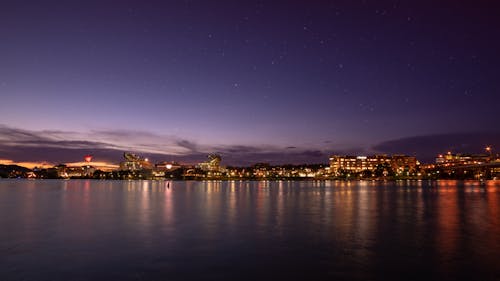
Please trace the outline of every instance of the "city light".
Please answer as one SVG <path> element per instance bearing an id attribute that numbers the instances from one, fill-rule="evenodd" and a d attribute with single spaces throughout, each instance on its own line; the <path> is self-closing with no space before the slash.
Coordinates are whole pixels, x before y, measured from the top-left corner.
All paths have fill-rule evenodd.
<path id="1" fill-rule="evenodd" d="M 119 165 L 101 162 L 92 162 L 93 155 L 84 155 L 84 162 L 72 162 L 58 165 L 30 166 L 31 171 L 15 167 L 2 177 L 59 178 L 133 179 L 174 179 L 197 180 L 203 179 L 230 180 L 238 179 L 261 180 L 305 179 L 325 180 L 332 179 L 357 180 L 366 179 L 374 180 L 401 179 L 439 179 L 443 178 L 472 179 L 497 179 L 500 174 L 500 156 L 492 154 L 492 147 L 488 145 L 483 149 L 489 154 L 454 154 L 449 150 L 445 155 L 439 154 L 434 163 L 422 164 L 416 157 L 401 154 L 387 155 L 383 154 L 363 156 L 357 155 L 332 155 L 328 157 L 329 164 L 277 165 L 272 165 L 268 163 L 259 163 L 244 167 L 226 167 L 222 165 L 222 157 L 217 154 L 209 154 L 206 161 L 195 164 L 182 164 L 164 161 L 156 162 L 129 152 L 123 153 L 123 160 Z M 0 160 L 0 164 L 15 165 L 16 163 L 10 160 Z"/>

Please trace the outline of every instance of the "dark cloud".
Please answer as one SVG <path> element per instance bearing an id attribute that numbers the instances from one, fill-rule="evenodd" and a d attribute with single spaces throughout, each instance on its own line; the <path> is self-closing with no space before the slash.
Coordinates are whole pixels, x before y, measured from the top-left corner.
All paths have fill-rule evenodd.
<path id="1" fill-rule="evenodd" d="M 272 164 L 278 164 L 327 163 L 330 154 L 353 155 L 381 153 L 415 155 L 422 162 L 433 162 L 436 155 L 448 151 L 460 153 L 482 153 L 486 145 L 491 145 L 495 148 L 500 148 L 500 133 L 491 132 L 475 133 L 460 133 L 409 137 L 400 139 L 385 141 L 374 146 L 370 150 L 360 147 L 355 147 L 333 150 L 310 150 L 292 146 L 279 148 L 271 146 L 226 145 L 214 146 L 201 145 L 186 139 L 173 139 L 168 136 L 164 138 L 148 132 L 135 132 L 129 131 L 105 132 L 104 135 L 130 139 L 134 136 L 139 135 L 138 141 L 149 140 L 145 142 L 130 143 L 130 145 L 116 144 L 112 141 L 102 137 L 101 133 L 95 131 L 89 134 L 95 141 L 79 139 L 83 134 L 59 131 L 32 131 L 0 126 L 0 159 L 7 159 L 19 162 L 42 162 L 59 163 L 80 161 L 87 154 L 93 154 L 96 161 L 107 161 L 115 163 L 122 161 L 123 151 L 130 151 L 138 153 L 155 161 L 176 161 L 187 164 L 194 164 L 205 160 L 208 153 L 220 153 L 223 159 L 223 164 L 248 166 L 260 162 L 266 162 Z M 166 145 L 155 143 L 163 140 L 172 142 Z M 175 153 L 168 149 L 174 149 Z"/>
<path id="2" fill-rule="evenodd" d="M 39 146 L 38 147 L 32 146 L 10 146 L 0 145 L 0 159 L 9 159 L 18 162 L 38 162 L 61 163 L 83 161 L 83 157 L 88 154 L 94 155 L 94 161 L 103 161 L 116 162 L 120 159 L 122 154 L 120 151 L 112 149 L 94 148 L 73 148 L 75 149 L 61 147 Z"/>
<path id="3" fill-rule="evenodd" d="M 37 133 L 25 130 L 14 128 L 8 127 L 4 125 L 0 125 L 0 139 L 2 142 L 14 140 L 23 141 L 21 140 L 33 141 L 46 139 L 37 134 Z"/>
<path id="4" fill-rule="evenodd" d="M 31 131 L 0 125 L 0 159 L 6 159 L 13 160 L 17 162 L 48 162 L 52 163 L 81 161 L 86 154 L 94 154 L 96 161 L 108 161 L 115 162 L 120 161 L 123 149 L 111 143 L 99 141 L 75 140 L 65 140 L 62 138 L 73 138 L 78 137 L 77 133 L 58 131 Z"/>
<path id="5" fill-rule="evenodd" d="M 134 138 L 146 138 L 150 139 L 161 138 L 170 138 L 168 139 L 174 138 L 169 136 L 164 136 L 150 132 L 146 131 L 136 130 L 93 130 L 89 132 L 91 135 L 95 135 L 108 139 Z"/>
<path id="6" fill-rule="evenodd" d="M 256 148 L 250 149 L 246 146 L 245 149 L 239 151 L 233 147 L 233 148 L 228 149 L 223 153 L 221 153 L 226 163 L 236 165 L 247 166 L 262 162 L 275 165 L 280 164 L 295 164 L 318 163 L 327 163 L 328 161 L 329 152 L 324 152 L 316 150 L 313 151 L 309 150 L 295 150 L 291 151 L 288 149 L 276 150 Z"/>
<path id="7" fill-rule="evenodd" d="M 330 152 L 325 152 L 318 150 L 307 150 L 296 147 L 279 148 L 271 146 L 226 145 L 212 146 L 202 145 L 186 139 L 173 138 L 168 136 L 164 137 L 146 132 L 122 131 L 92 131 L 87 134 L 59 131 L 30 131 L 0 125 L 0 159 L 8 159 L 17 162 L 38 162 L 61 163 L 81 161 L 86 154 L 93 154 L 95 161 L 105 161 L 117 163 L 123 160 L 123 151 L 131 151 L 142 155 L 156 161 L 176 161 L 186 164 L 194 164 L 206 160 L 207 153 L 218 153 L 222 155 L 224 165 L 250 165 L 260 162 L 265 162 L 273 164 L 279 164 L 290 163 L 294 164 L 311 163 L 327 163 Z M 118 144 L 114 143 L 115 139 L 122 142 Z M 84 140 L 90 138 L 95 141 Z"/>
<path id="8" fill-rule="evenodd" d="M 190 152 L 195 153 L 193 152 L 198 152 L 198 148 L 197 144 L 191 141 L 183 139 L 175 141 L 177 146 L 178 144 L 178 146 L 186 149 Z"/>
<path id="9" fill-rule="evenodd" d="M 485 146 L 490 145 L 500 148 L 500 133 L 496 132 L 486 132 L 474 133 L 458 133 L 422 136 L 417 136 L 387 141 L 381 143 L 374 146 L 373 149 L 379 152 L 393 154 L 404 153 L 402 154 L 415 155 L 420 161 L 429 162 L 433 162 L 437 154 L 444 153 L 448 151 L 451 151 L 455 153 L 484 153 Z"/>
<path id="10" fill-rule="evenodd" d="M 34 140 L 32 141 L 24 140 L 22 141 L 16 141 L 16 145 L 22 146 L 43 147 L 49 147 L 69 149 L 91 149 L 108 148 L 113 147 L 113 145 L 101 142 L 81 141 L 63 141 L 41 140 Z"/>
<path id="11" fill-rule="evenodd" d="M 103 136 L 111 136 L 128 139 L 138 136 L 137 141 L 150 140 L 151 142 L 140 142 L 129 146 L 117 145 L 104 138 L 105 141 L 71 140 L 63 140 L 64 137 L 74 138 L 79 136 L 75 133 L 59 131 L 32 131 L 0 126 L 0 158 L 22 162 L 37 161 L 45 161 L 54 163 L 79 161 L 87 154 L 93 154 L 96 161 L 108 161 L 116 163 L 122 161 L 123 151 L 130 150 L 156 161 L 176 161 L 187 164 L 193 164 L 206 160 L 206 155 L 213 152 L 221 154 L 223 160 L 223 164 L 248 166 L 260 162 L 275 164 L 327 163 L 330 154 L 354 155 L 378 153 L 415 155 L 420 160 L 424 162 L 432 162 L 437 154 L 449 151 L 465 153 L 481 153 L 486 145 L 500 148 L 500 133 L 461 133 L 421 136 L 417 136 L 386 141 L 376 145 L 370 151 L 360 147 L 356 147 L 333 150 L 308 150 L 293 146 L 281 148 L 270 146 L 226 145 L 214 146 L 205 146 L 186 139 L 178 139 L 164 138 L 173 142 L 171 147 L 180 149 L 183 153 L 176 153 L 162 152 L 163 146 L 152 142 L 164 140 L 160 136 L 146 132 L 123 131 L 93 132 L 91 137 L 99 139 Z"/>
<path id="12" fill-rule="evenodd" d="M 213 148 L 217 153 L 226 154 L 240 154 L 255 153 L 262 152 L 268 150 L 268 148 L 254 146 L 236 145 L 229 145 L 225 146 L 217 146 Z"/>

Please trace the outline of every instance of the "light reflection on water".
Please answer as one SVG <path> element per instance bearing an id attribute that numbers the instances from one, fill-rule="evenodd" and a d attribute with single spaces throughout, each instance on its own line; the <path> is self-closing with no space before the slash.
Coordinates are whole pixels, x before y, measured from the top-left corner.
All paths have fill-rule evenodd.
<path id="1" fill-rule="evenodd" d="M 282 278 L 304 280 L 314 275 L 316 279 L 370 280 L 405 279 L 438 280 L 495 280 L 499 273 L 497 262 L 500 255 L 500 182 L 420 181 L 379 182 L 373 181 L 348 182 L 344 181 L 206 181 L 202 182 L 55 180 L 38 181 L 18 180 L 1 180 L 0 186 L 0 280 L 170 280 L 271 279 Z"/>

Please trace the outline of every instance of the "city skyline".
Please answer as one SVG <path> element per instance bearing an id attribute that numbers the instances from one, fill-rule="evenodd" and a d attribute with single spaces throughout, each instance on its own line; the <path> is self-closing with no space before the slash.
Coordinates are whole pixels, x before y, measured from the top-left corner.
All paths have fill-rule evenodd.
<path id="1" fill-rule="evenodd" d="M 423 164 L 432 164 L 444 155 L 488 155 L 498 157 L 496 147 L 489 144 L 480 149 L 468 145 L 454 146 L 447 142 L 451 136 L 466 139 L 472 137 L 478 140 L 478 135 L 450 135 L 436 136 L 432 139 L 420 137 L 383 142 L 372 149 L 371 152 L 365 151 L 361 153 L 353 151 L 344 151 L 330 152 L 309 150 L 301 152 L 292 152 L 279 154 L 270 150 L 251 151 L 253 147 L 228 147 L 218 146 L 216 152 L 215 147 L 207 147 L 194 151 L 196 144 L 192 143 L 188 146 L 186 141 L 178 140 L 174 143 L 180 148 L 192 148 L 191 153 L 183 153 L 166 155 L 160 152 L 154 152 L 155 146 L 149 147 L 144 144 L 138 149 L 125 151 L 128 146 L 107 142 L 96 142 L 62 139 L 62 136 L 71 134 L 59 131 L 48 131 L 42 132 L 53 137 L 59 136 L 59 140 L 41 137 L 36 132 L 22 131 L 0 126 L 0 130 L 4 133 L 2 138 L 3 144 L 0 144 L 0 151 L 6 152 L 7 157 L 0 159 L 0 165 L 17 165 L 28 168 L 41 167 L 45 168 L 58 165 L 85 166 L 90 165 L 110 169 L 118 167 L 123 155 L 133 155 L 137 152 L 150 163 L 180 163 L 184 165 L 197 165 L 205 160 L 207 156 L 216 155 L 225 158 L 224 165 L 239 167 L 246 167 L 264 163 L 272 165 L 296 165 L 325 164 L 332 157 L 347 157 L 356 158 L 398 156 L 410 157 Z M 448 147 L 433 154 L 423 154 L 429 156 L 426 158 L 418 157 L 417 153 L 411 154 L 404 153 L 406 143 L 416 143 L 434 147 Z M 105 134 L 117 137 L 124 137 L 126 131 L 113 134 L 108 132 Z M 20 154 L 22 161 L 16 161 L 6 158 Z M 9 139 L 4 136 L 17 135 L 21 139 Z M 24 159 L 37 159 L 38 156 L 46 160 L 36 161 L 30 161 Z M 17 143 L 21 143 L 22 147 L 13 150 Z M 484 135 L 486 139 L 495 137 L 495 135 Z M 426 149 L 427 153 L 433 149 Z M 27 139 L 21 140 L 24 135 Z M 404 150 L 396 150 L 401 147 Z M 50 152 L 50 158 L 46 157 Z M 41 148 L 38 144 L 42 144 Z"/>
<path id="2" fill-rule="evenodd" d="M 500 148 L 500 132 L 497 125 L 496 106 L 500 101 L 496 70 L 500 43 L 496 35 L 500 19 L 487 3 L 445 1 L 431 5 L 418 3 L 348 1 L 336 3 L 321 0 L 314 3 L 245 1 L 192 2 L 180 1 L 138 3 L 133 1 L 87 1 L 78 3 L 33 1 L 26 3 L 8 2 L 0 10 L 0 34 L 4 41 L 0 46 L 0 113 L 0 161 L 17 163 L 32 162 L 75 162 L 88 153 L 103 162 L 117 161 L 121 151 L 133 151 L 160 159 L 196 163 L 212 152 L 221 153 L 229 164 L 242 165 L 258 162 L 283 163 L 322 163 L 332 154 L 350 154 L 403 153 L 427 161 L 446 150 L 481 153 L 486 145 Z"/>
<path id="3" fill-rule="evenodd" d="M 122 160 L 118 165 L 104 162 L 93 161 L 93 155 L 85 155 L 82 162 L 64 163 L 29 167 L 0 161 L 0 178 L 60 179 L 141 180 L 299 180 L 303 179 L 324 180 L 426 180 L 448 179 L 463 180 L 497 180 L 500 172 L 500 154 L 493 154 L 493 148 L 489 145 L 482 154 L 468 154 L 448 152 L 438 155 L 433 163 L 421 163 L 416 157 L 401 154 L 355 155 L 330 155 L 328 164 L 323 163 L 292 165 L 294 164 L 274 165 L 270 163 L 255 163 L 245 166 L 224 165 L 222 156 L 218 154 L 209 154 L 204 161 L 195 164 L 181 163 L 174 161 L 156 161 L 147 157 L 129 152 L 124 152 Z"/>
<path id="4" fill-rule="evenodd" d="M 1 0 L 0 5 L 0 227 L 0 281 L 133 280 L 263 280 L 496 280 L 500 274 L 500 133 L 499 118 L 500 12 L 495 1 L 293 0 Z"/>

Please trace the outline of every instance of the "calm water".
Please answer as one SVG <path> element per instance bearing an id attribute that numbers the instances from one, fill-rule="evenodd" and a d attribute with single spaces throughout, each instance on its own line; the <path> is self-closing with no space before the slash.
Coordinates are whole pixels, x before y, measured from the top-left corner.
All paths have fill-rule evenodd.
<path id="1" fill-rule="evenodd" d="M 313 280 L 500 280 L 500 181 L 487 183 L 446 181 L 434 182 L 292 182 L 170 182 L 140 181 L 45 180 L 41 181 L 15 180 L 0 180 L 0 280 Z"/>

